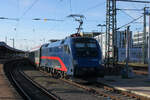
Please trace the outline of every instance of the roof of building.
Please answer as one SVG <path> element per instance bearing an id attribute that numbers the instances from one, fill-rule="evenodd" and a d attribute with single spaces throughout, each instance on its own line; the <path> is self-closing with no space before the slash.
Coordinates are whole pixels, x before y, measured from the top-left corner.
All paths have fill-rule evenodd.
<path id="1" fill-rule="evenodd" d="M 24 53 L 25 51 L 20 50 L 13 48 L 9 46 L 4 42 L 0 42 L 0 50 L 6 50 L 11 52 L 20 53 Z"/>

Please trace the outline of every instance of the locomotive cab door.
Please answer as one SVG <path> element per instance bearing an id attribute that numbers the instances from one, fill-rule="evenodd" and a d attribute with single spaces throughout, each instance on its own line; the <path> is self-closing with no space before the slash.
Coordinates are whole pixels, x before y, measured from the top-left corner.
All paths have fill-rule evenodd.
<path id="1" fill-rule="evenodd" d="M 66 54 L 70 55 L 71 51 L 70 53 L 70 49 L 68 45 L 64 45 L 64 50 Z"/>
<path id="2" fill-rule="evenodd" d="M 68 69 L 67 74 L 72 75 L 73 73 L 72 74 L 73 68 L 72 61 L 71 48 L 70 50 L 69 45 L 65 44 L 64 47 L 64 63 L 66 64 L 67 68 Z"/>

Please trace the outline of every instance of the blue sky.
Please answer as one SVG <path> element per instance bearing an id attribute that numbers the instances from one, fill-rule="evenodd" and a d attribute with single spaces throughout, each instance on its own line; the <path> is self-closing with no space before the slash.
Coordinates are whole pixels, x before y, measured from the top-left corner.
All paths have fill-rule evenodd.
<path id="1" fill-rule="evenodd" d="M 19 49 L 26 50 L 48 41 L 48 40 L 53 39 L 61 39 L 67 36 L 72 33 L 75 33 L 78 26 L 78 23 L 76 22 L 71 18 L 69 18 L 65 17 L 71 14 L 83 14 L 86 18 L 84 19 L 83 30 L 83 31 L 88 32 L 95 30 L 95 31 L 99 31 L 98 27 L 96 26 L 99 24 L 105 24 L 106 7 L 106 0 L 2 0 L 0 4 L 0 17 L 13 18 L 17 18 L 21 19 L 19 21 L 11 20 L 0 20 L 0 41 L 5 41 L 5 37 L 7 37 L 7 41 L 8 45 L 12 46 L 12 41 L 9 39 L 14 38 L 15 38 L 15 47 Z M 142 12 L 124 11 L 127 13 L 121 12 L 123 11 L 118 11 L 118 16 L 117 14 L 118 22 L 118 26 L 120 26 L 132 20 L 133 19 L 126 14 L 128 14 L 134 18 L 136 18 L 140 16 Z M 124 3 L 120 2 L 118 3 L 117 4 L 117 8 L 128 8 L 141 9 L 145 6 L 144 4 L 128 3 Z M 35 21 L 31 20 L 34 18 L 44 18 L 57 19 L 61 19 L 65 21 Z M 132 25 L 134 29 L 137 28 L 141 28 L 141 26 L 136 24 Z M 146 4 L 146 6 L 150 6 L 149 4 Z"/>

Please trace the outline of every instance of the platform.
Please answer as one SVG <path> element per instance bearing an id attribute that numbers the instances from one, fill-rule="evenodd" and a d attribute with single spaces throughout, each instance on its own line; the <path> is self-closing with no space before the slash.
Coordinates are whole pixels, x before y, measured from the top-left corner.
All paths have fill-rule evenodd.
<path id="1" fill-rule="evenodd" d="M 4 73 L 3 68 L 3 64 L 0 64 L 0 100 L 23 100 L 21 97 L 13 87 L 8 80 Z"/>
<path id="2" fill-rule="evenodd" d="M 98 81 L 107 85 L 115 88 L 116 89 L 124 91 L 126 91 L 142 96 L 150 99 L 150 79 L 147 78 L 149 77 L 142 75 L 134 75 L 134 77 L 129 79 L 124 79 L 120 76 L 106 76 L 103 78 L 99 78 Z"/>

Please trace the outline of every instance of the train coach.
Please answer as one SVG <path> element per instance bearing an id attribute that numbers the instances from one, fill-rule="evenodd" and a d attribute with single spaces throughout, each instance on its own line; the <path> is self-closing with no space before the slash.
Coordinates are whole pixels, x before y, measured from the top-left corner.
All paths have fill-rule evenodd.
<path id="1" fill-rule="evenodd" d="M 88 77 L 103 77 L 104 75 L 104 68 L 102 64 L 102 56 L 101 49 L 98 43 L 94 38 L 84 37 L 66 37 L 68 38 L 51 43 L 44 44 L 41 46 L 30 52 L 30 59 L 36 63 L 38 69 L 39 68 L 45 69 L 53 75 L 55 75 L 61 77 L 69 76 Z"/>

